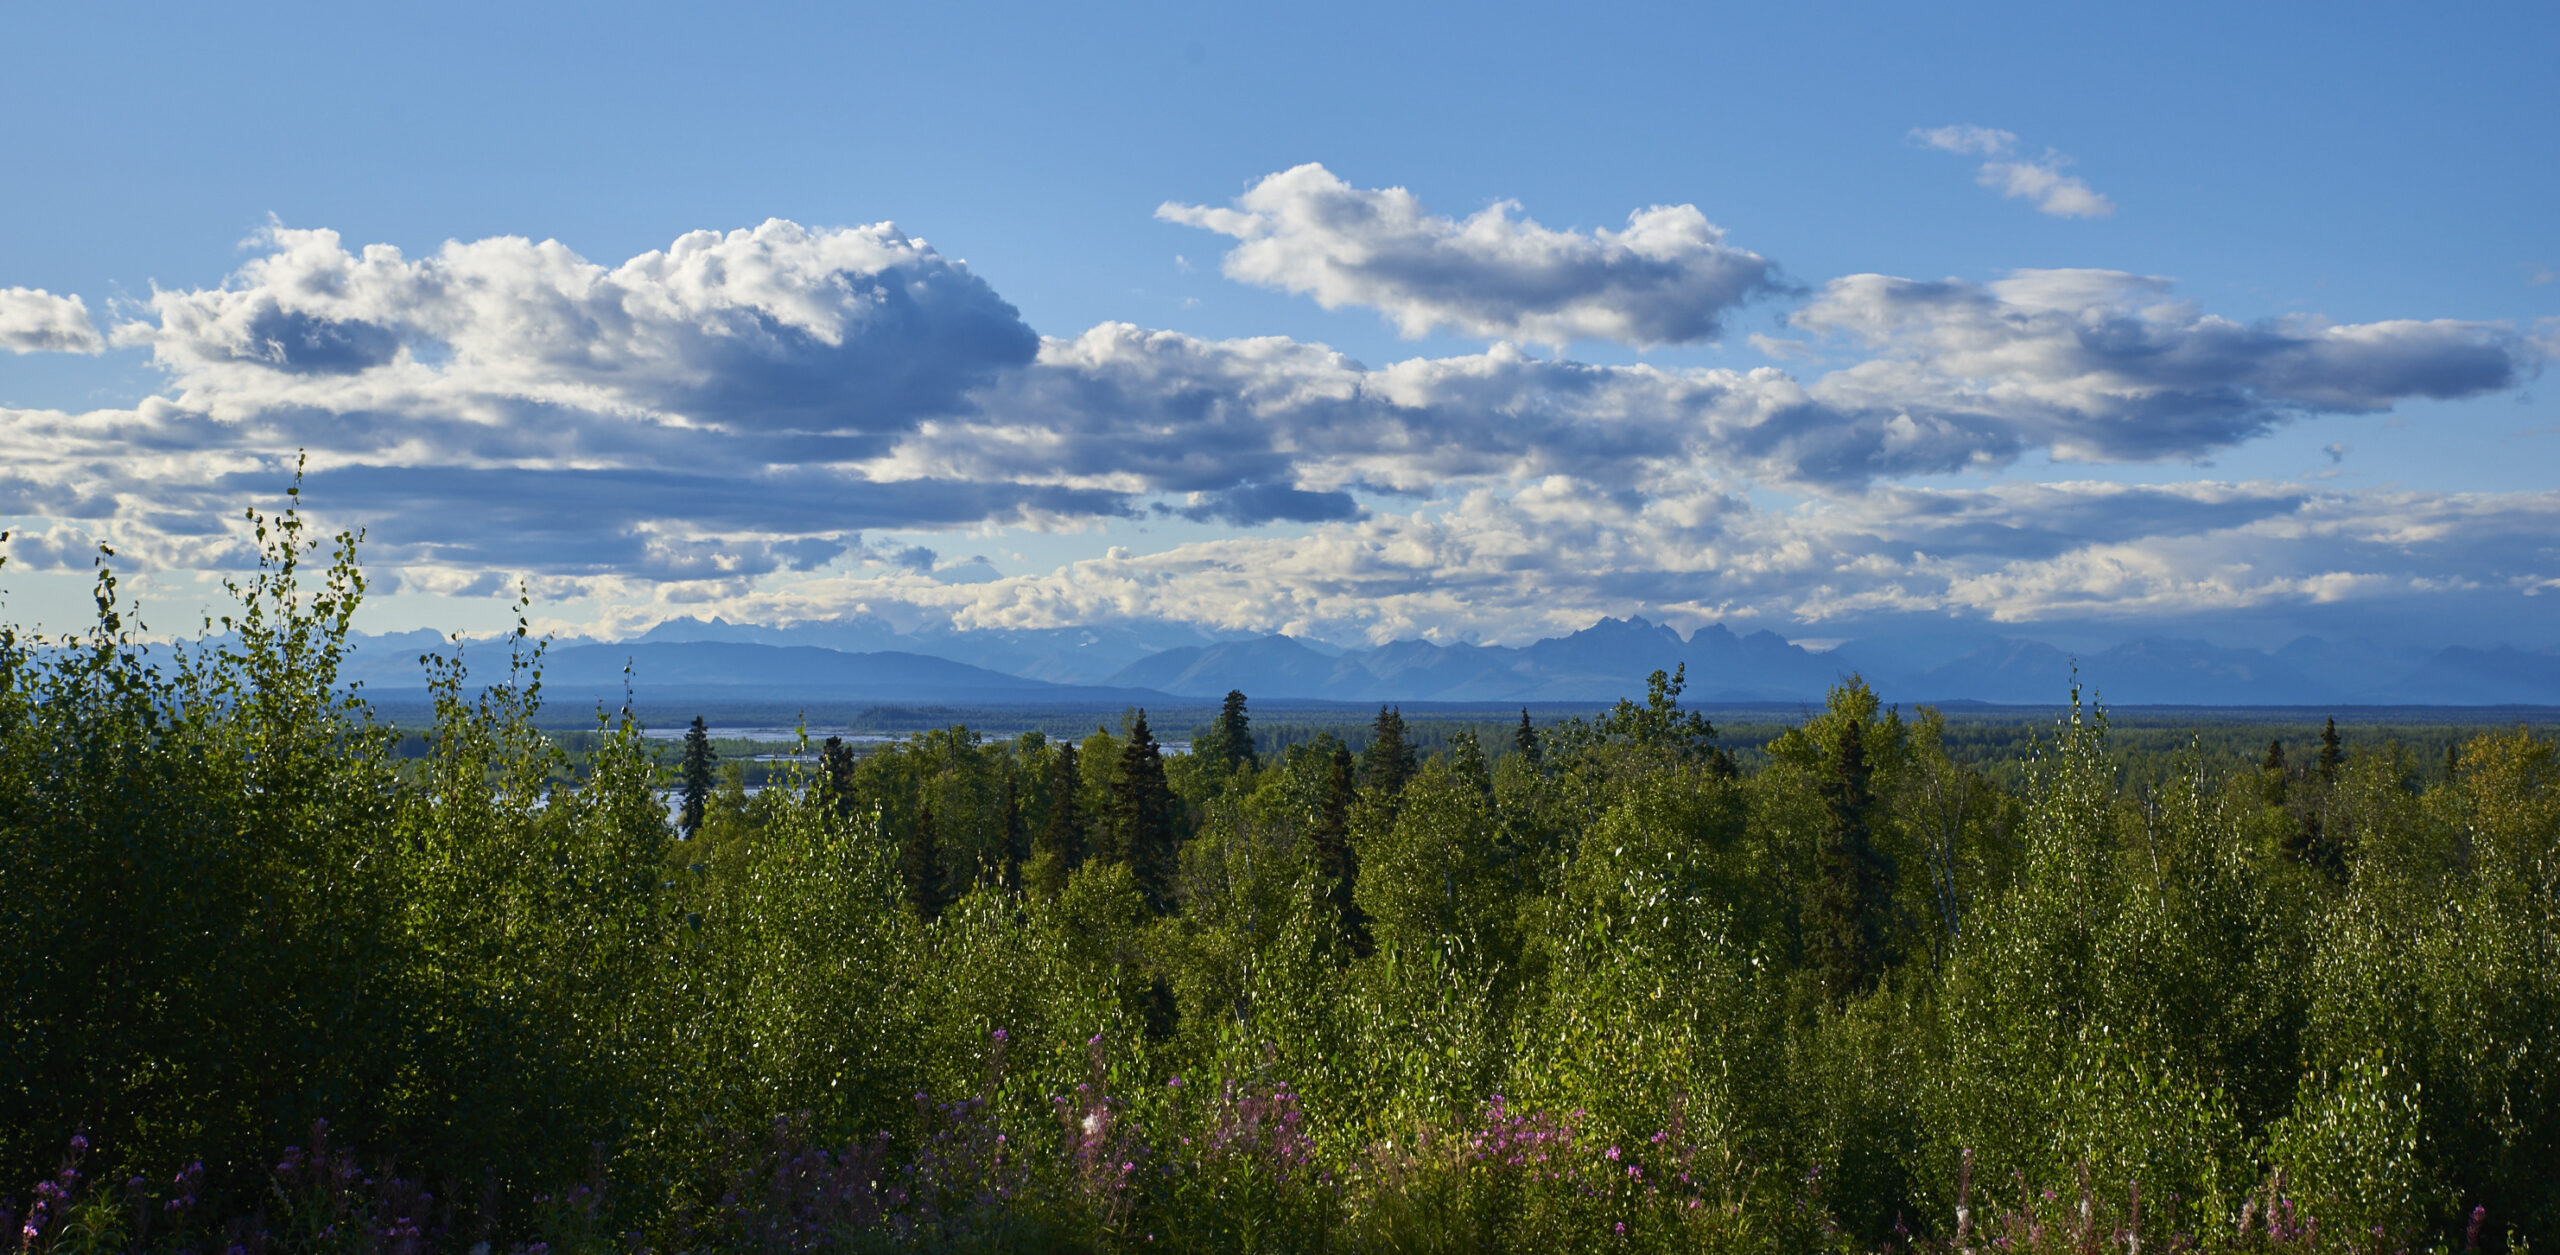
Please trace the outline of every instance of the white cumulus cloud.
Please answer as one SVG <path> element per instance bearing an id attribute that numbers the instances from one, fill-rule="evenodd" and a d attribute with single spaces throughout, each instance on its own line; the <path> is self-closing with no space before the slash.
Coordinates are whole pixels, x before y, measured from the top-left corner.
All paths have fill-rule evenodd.
<path id="1" fill-rule="evenodd" d="M 1692 204 L 1656 206 L 1631 212 L 1625 230 L 1559 231 L 1515 215 L 1518 205 L 1504 201 L 1462 220 L 1432 214 L 1404 188 L 1360 189 L 1313 163 L 1267 176 L 1225 209 L 1166 202 L 1157 216 L 1239 239 L 1223 260 L 1223 271 L 1233 279 L 1311 296 L 1327 309 L 1355 306 L 1377 309 L 1411 337 L 1445 327 L 1476 336 L 1558 344 L 1592 339 L 1648 346 L 1713 339 L 1731 308 L 1776 286 L 1773 265 L 1758 254 L 1725 244 L 1724 234 Z"/>
<path id="2" fill-rule="evenodd" d="M 46 352 L 93 354 L 103 351 L 106 342 L 91 323 L 83 298 L 75 294 L 58 296 L 39 288 L 13 287 L 0 289 L 0 346 L 18 354 Z"/>

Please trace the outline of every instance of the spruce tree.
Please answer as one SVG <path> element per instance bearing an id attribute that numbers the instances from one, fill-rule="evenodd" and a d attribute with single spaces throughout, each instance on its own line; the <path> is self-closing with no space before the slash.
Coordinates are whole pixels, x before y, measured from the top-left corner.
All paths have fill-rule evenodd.
<path id="1" fill-rule="evenodd" d="M 711 745 L 704 719 L 696 715 L 686 734 L 680 772 L 681 800 L 680 830 L 684 838 L 689 840 L 698 834 L 704 823 L 707 802 L 716 782 L 716 754 Z"/>
<path id="2" fill-rule="evenodd" d="M 906 902 L 919 918 L 928 922 L 937 918 L 944 905 L 945 863 L 932 806 L 928 802 L 910 827 L 900 847 L 899 871 Z"/>
<path id="3" fill-rule="evenodd" d="M 1359 871 L 1357 857 L 1350 840 L 1350 815 L 1356 792 L 1354 759 L 1345 746 L 1336 741 L 1329 756 L 1326 783 L 1308 842 L 1321 885 L 1322 901 L 1355 955 L 1365 956 L 1372 948 L 1365 918 L 1354 896 Z"/>
<path id="4" fill-rule="evenodd" d="M 2282 850 L 2292 860 L 2325 873 L 2334 880 L 2343 880 L 2346 873 L 2345 848 L 2337 836 L 2329 831 L 2326 822 L 2330 786 L 2334 786 L 2343 763 L 2343 753 L 2333 717 L 2323 729 L 2320 748 L 2309 778 L 2320 786 L 2291 801 L 2295 823 L 2283 840 Z"/>
<path id="5" fill-rule="evenodd" d="M 1363 783 L 1391 802 L 1398 797 L 1418 768 L 1418 755 L 1408 739 L 1399 709 L 1382 705 L 1373 727 L 1372 737 L 1362 756 Z"/>
<path id="6" fill-rule="evenodd" d="M 2281 739 L 2271 740 L 2261 766 L 2263 788 L 2267 804 L 2282 807 L 2288 801 L 2289 787 L 2288 767 Z"/>
<path id="7" fill-rule="evenodd" d="M 1087 852 L 1087 826 L 1081 802 L 1082 779 L 1075 743 L 1061 739 L 1049 762 L 1046 778 L 1048 805 L 1041 825 L 1033 837 L 1031 887 L 1042 896 L 1053 898 L 1062 892 L 1071 873 L 1084 862 Z"/>
<path id="8" fill-rule="evenodd" d="M 1225 697 L 1221 712 L 1207 735 L 1194 745 L 1194 753 L 1215 764 L 1220 773 L 1231 773 L 1241 768 L 1259 768 L 1259 762 L 1250 731 L 1246 694 L 1232 689 Z"/>
<path id="9" fill-rule="evenodd" d="M 1159 913 L 1169 909 L 1175 868 L 1174 799 L 1166 776 L 1160 750 L 1141 708 L 1135 714 L 1122 750 L 1119 776 L 1113 796 L 1114 849 L 1126 859 L 1136 882 Z"/>
<path id="10" fill-rule="evenodd" d="M 1002 851 L 1002 886 L 1009 891 L 1019 891 L 1022 887 L 1023 868 L 1028 856 L 1028 836 L 1022 815 L 1017 771 L 1011 761 L 1004 763 L 1004 775 L 1001 797 Z"/>
<path id="11" fill-rule="evenodd" d="M 2322 872 L 2334 879 L 2343 879 L 2346 872 L 2344 851 L 2338 840 L 2326 831 L 2322 807 L 2314 803 L 2303 806 L 2296 817 L 2294 827 L 2285 834 L 2282 845 L 2284 854 L 2294 861 Z"/>
<path id="12" fill-rule="evenodd" d="M 854 781 L 855 757 L 841 736 L 830 736 L 822 746 L 820 758 L 820 783 L 827 793 L 836 814 L 841 817 L 851 815 L 854 803 Z"/>
<path id="13" fill-rule="evenodd" d="M 1844 723 L 1820 787 L 1827 822 L 1817 847 L 1814 885 L 1806 920 L 1806 959 L 1821 979 L 1826 994 L 1837 1004 L 1870 989 L 1885 965 L 1885 917 L 1891 902 L 1892 863 L 1875 845 L 1871 828 L 1875 801 L 1872 789 L 1872 767 L 1865 754 L 1861 723 L 1853 719 Z"/>
<path id="14" fill-rule="evenodd" d="M 1520 720 L 1514 735 L 1514 749 L 1524 755 L 1533 766 L 1542 764 L 1542 747 L 1539 736 L 1525 706 L 1521 710 Z"/>

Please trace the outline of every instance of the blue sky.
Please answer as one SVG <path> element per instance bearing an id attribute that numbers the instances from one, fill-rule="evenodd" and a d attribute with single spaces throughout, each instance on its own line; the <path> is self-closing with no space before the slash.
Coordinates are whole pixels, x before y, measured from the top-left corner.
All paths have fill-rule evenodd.
<path id="1" fill-rule="evenodd" d="M 1 205 L 0 428 L 8 616 L 58 629 L 80 621 L 92 543 L 112 540 L 160 626 L 183 626 L 242 552 L 226 522 L 308 449 L 316 514 L 369 531 L 377 627 L 494 627 L 520 578 L 560 629 L 620 633 L 681 613 L 782 620 L 857 613 L 995 627 L 1152 618 L 1352 640 L 1536 638 L 1611 613 L 1755 625 L 1815 640 L 1953 619 L 2019 632 L 2167 632 L 2262 644 L 2299 632 L 2559 644 L 2560 412 L 2540 377 L 2560 313 L 2559 9 L 2342 6 L 1541 8 L 824 6 L 445 7 L 415 16 L 318 6 L 214 9 L 0 6 Z M 665 323 L 522 338 L 523 320 L 590 284 L 579 259 Z M 900 329 L 803 304 L 848 282 L 918 296 Z M 615 268 L 708 230 L 704 268 Z M 1640 246 L 1629 215 L 1687 206 Z"/>

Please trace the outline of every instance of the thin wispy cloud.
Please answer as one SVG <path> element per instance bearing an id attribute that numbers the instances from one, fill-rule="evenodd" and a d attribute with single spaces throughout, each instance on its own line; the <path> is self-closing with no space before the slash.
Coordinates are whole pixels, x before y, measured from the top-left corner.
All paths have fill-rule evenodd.
<path id="1" fill-rule="evenodd" d="M 1972 125 L 1954 125 L 1927 129 L 1915 128 L 1911 134 L 1913 140 L 1931 148 L 1961 154 L 1992 156 L 2008 153 L 2018 139 L 2013 132 Z"/>
<path id="2" fill-rule="evenodd" d="M 2114 204 L 2079 177 L 2065 172 L 2073 159 L 2049 147 L 2039 157 L 2023 158 L 2016 155 L 2017 136 L 2009 131 L 1972 125 L 1958 125 L 1912 130 L 1911 141 L 1939 151 L 1986 158 L 1977 169 L 1977 182 L 2008 198 L 2028 200 L 2046 215 L 2069 218 L 2108 217 L 2114 213 Z"/>

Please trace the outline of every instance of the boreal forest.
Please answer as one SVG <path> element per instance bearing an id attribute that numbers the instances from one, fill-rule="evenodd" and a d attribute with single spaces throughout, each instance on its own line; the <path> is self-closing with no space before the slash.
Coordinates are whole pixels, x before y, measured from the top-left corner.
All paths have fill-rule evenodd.
<path id="1" fill-rule="evenodd" d="M 1078 739 L 941 729 L 864 752 L 822 743 L 751 791 L 699 735 L 673 765 L 617 710 L 574 741 L 538 730 L 540 645 L 520 635 L 511 669 L 440 670 L 431 726 L 392 727 L 334 672 L 365 584 L 350 538 L 326 550 L 292 511 L 257 518 L 265 562 L 194 645 L 145 644 L 110 573 L 85 636 L 0 639 L 0 1202 L 21 1251 L 2284 1251 L 2518 1250 L 2560 1242 L 2560 767 L 2548 734 L 2476 728 L 2440 753 L 2338 734 L 2237 755 L 2192 744 L 2123 765 L 2102 708 L 2077 702 L 2013 763 L 1959 754 L 1944 719 L 1853 683 L 1765 745 L 1728 745 L 1665 673 L 1613 709 L 1418 749 L 1396 708 L 1359 733 L 1258 748 L 1246 694 L 1200 730 L 1153 728 L 1141 710 Z"/>

